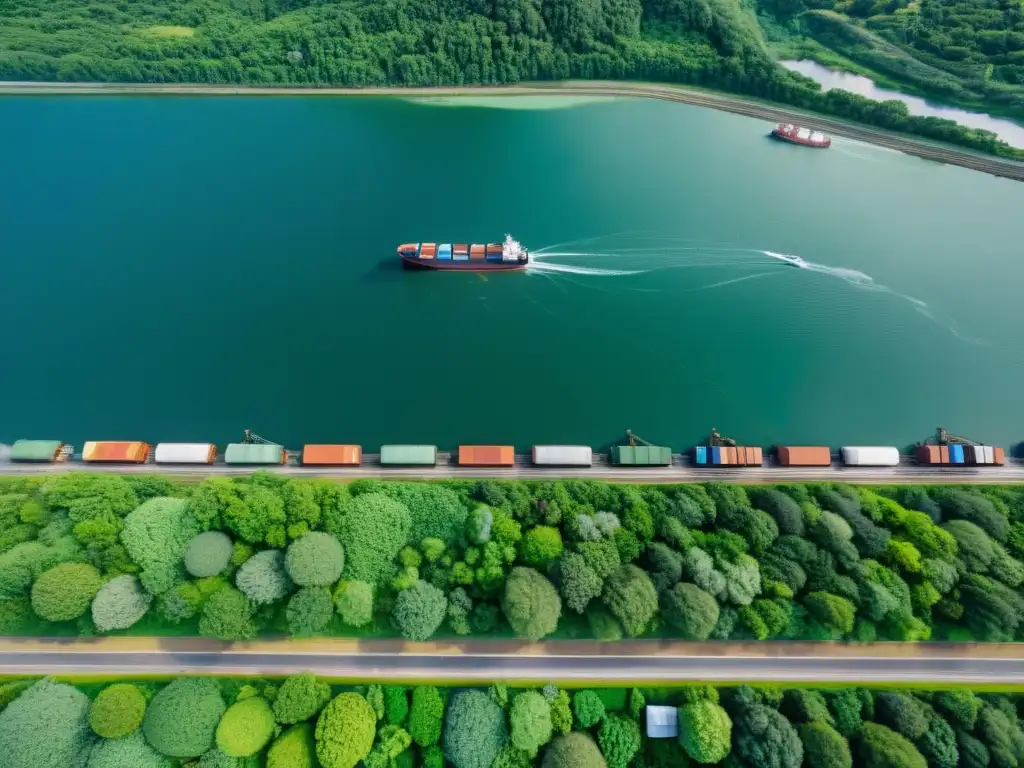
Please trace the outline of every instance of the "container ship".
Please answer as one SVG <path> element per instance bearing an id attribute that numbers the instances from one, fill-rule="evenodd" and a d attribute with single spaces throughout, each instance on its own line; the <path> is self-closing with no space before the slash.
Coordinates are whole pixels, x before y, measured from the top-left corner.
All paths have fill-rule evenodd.
<path id="1" fill-rule="evenodd" d="M 529 262 L 529 252 L 510 235 L 506 235 L 504 242 L 483 244 L 457 244 L 409 243 L 400 245 L 397 251 L 405 268 L 419 269 L 483 271 L 524 269 Z"/>
<path id="2" fill-rule="evenodd" d="M 828 148 L 831 144 L 831 138 L 822 132 L 788 123 L 778 123 L 770 134 L 775 138 L 787 142 L 815 148 Z"/>

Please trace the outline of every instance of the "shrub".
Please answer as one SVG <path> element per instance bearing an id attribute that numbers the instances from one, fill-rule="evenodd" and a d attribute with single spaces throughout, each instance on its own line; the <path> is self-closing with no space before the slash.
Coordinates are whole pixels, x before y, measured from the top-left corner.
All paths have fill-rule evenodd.
<path id="1" fill-rule="evenodd" d="M 410 511 L 405 505 L 382 493 L 366 493 L 355 497 L 348 501 L 339 521 L 331 529 L 331 518 L 328 519 L 328 528 L 340 539 L 347 557 L 347 578 L 366 582 L 372 585 L 380 585 L 386 582 L 393 568 L 393 561 L 401 549 L 409 540 L 412 523 Z"/>
<path id="2" fill-rule="evenodd" d="M 31 598 L 33 609 L 37 615 L 46 620 L 56 622 L 73 620 L 84 614 L 100 588 L 102 581 L 100 574 L 93 566 L 81 563 L 64 563 L 42 573 L 33 585 Z"/>
<path id="3" fill-rule="evenodd" d="M 375 736 L 376 717 L 373 710 L 364 698 L 354 693 L 342 693 L 329 702 L 318 718 L 315 732 L 317 756 L 324 768 L 352 768 L 368 755 L 373 745 Z"/>
<path id="4" fill-rule="evenodd" d="M 794 728 L 782 714 L 769 706 L 757 703 L 752 703 L 740 708 L 733 721 L 733 753 L 745 764 L 757 766 L 762 765 L 777 768 L 800 768 L 803 758 L 803 746 Z"/>
<path id="5" fill-rule="evenodd" d="M 216 743 L 218 748 L 227 755 L 240 758 L 252 756 L 261 751 L 270 741 L 274 734 L 275 720 L 270 706 L 264 698 L 255 696 L 238 701 L 226 710 L 220 721 L 216 731 Z"/>
<path id="6" fill-rule="evenodd" d="M 273 704 L 273 711 L 276 721 L 285 725 L 298 723 L 309 719 L 316 715 L 324 708 L 331 698 L 331 689 L 329 684 L 320 680 L 312 673 L 300 673 L 287 678 L 278 691 Z"/>
<path id="7" fill-rule="evenodd" d="M 859 765 L 865 768 L 927 768 L 926 760 L 909 740 L 884 726 L 869 722 L 864 725 L 857 740 L 857 750 L 859 758 Z"/>
<path id="8" fill-rule="evenodd" d="M 420 579 L 410 588 L 399 593 L 392 611 L 392 619 L 404 638 L 415 641 L 425 641 L 433 635 L 444 620 L 447 610 L 447 601 L 443 592 L 436 587 Z"/>
<path id="9" fill-rule="evenodd" d="M 603 701 L 597 693 L 591 690 L 580 690 L 573 695 L 572 708 L 577 723 L 581 729 L 588 729 L 602 720 L 605 715 L 605 707 Z"/>
<path id="10" fill-rule="evenodd" d="M 458 692 L 451 698 L 444 730 L 444 756 L 457 768 L 489 768 L 500 750 L 509 741 L 504 712 L 484 692 L 471 690 Z"/>
<path id="11" fill-rule="evenodd" d="M 81 764 L 80 756 L 85 754 L 94 739 L 88 724 L 89 700 L 87 696 L 69 685 L 55 683 L 48 677 L 31 686 L 0 712 L 0 750 L 5 768 L 65 768 Z"/>
<path id="12" fill-rule="evenodd" d="M 798 733 L 804 748 L 804 764 L 816 768 L 852 768 L 852 758 L 847 740 L 833 728 L 824 722 L 818 721 L 804 724 L 799 726 Z"/>
<path id="13" fill-rule="evenodd" d="M 412 700 L 409 722 L 409 732 L 414 742 L 422 747 L 429 747 L 440 740 L 444 710 L 444 703 L 437 688 L 433 686 L 418 686 L 413 689 Z"/>
<path id="14" fill-rule="evenodd" d="M 545 751 L 542 763 L 542 768 L 606 768 L 606 762 L 597 745 L 590 736 L 581 732 L 573 732 L 555 738 Z"/>
<path id="15" fill-rule="evenodd" d="M 300 586 L 328 586 L 334 584 L 338 579 L 344 567 L 344 551 L 341 544 L 334 535 L 322 532 L 310 532 L 293 542 L 288 548 L 285 563 L 286 570 L 293 581 Z"/>
<path id="16" fill-rule="evenodd" d="M 633 637 L 641 636 L 657 611 L 658 603 L 657 594 L 652 582 L 645 572 L 633 565 L 624 565 L 605 581 L 602 599 L 610 612 L 617 618 L 628 636 Z"/>
<path id="17" fill-rule="evenodd" d="M 714 764 L 723 760 L 730 751 L 731 745 L 732 722 L 725 710 L 716 703 L 707 699 L 699 699 L 686 704 L 679 709 L 679 740 L 687 753 L 695 761 L 702 764 Z"/>
<path id="18" fill-rule="evenodd" d="M 313 736 L 313 724 L 303 722 L 293 726 L 287 730 L 273 742 L 267 754 L 266 768 L 315 768 L 315 744 Z"/>
<path id="19" fill-rule="evenodd" d="M 216 729 L 226 708 L 216 683 L 209 678 L 177 678 L 154 696 L 145 714 L 142 725 L 142 731 L 150 745 L 161 753 L 170 757 L 185 758 L 197 757 L 214 747 Z"/>
<path id="20" fill-rule="evenodd" d="M 120 538 L 132 560 L 142 568 L 140 579 L 144 587 L 152 594 L 162 594 L 179 580 L 184 556 L 190 541 L 199 531 L 198 523 L 187 513 L 187 502 L 181 499 L 159 497 L 148 500 L 125 518 Z"/>
<path id="21" fill-rule="evenodd" d="M 396 686 L 386 686 L 384 689 L 385 703 L 385 713 L 388 724 L 403 726 L 409 713 L 409 703 L 407 691 L 404 687 Z"/>
<path id="22" fill-rule="evenodd" d="M 198 627 L 200 635 L 226 641 L 247 640 L 255 639 L 258 633 L 258 629 L 253 619 L 253 607 L 247 597 L 238 590 L 228 587 L 223 587 L 213 594 L 204 605 Z"/>
<path id="23" fill-rule="evenodd" d="M 214 576 L 225 570 L 229 565 L 234 548 L 233 544 L 229 536 L 219 531 L 207 531 L 196 536 L 189 542 L 184 557 L 184 565 L 189 574 L 198 578 Z"/>
<path id="24" fill-rule="evenodd" d="M 421 541 L 426 538 L 434 538 L 439 539 L 450 545 L 457 543 L 464 533 L 469 512 L 461 502 L 457 494 L 449 489 L 425 483 L 399 483 L 391 482 L 380 485 L 381 493 L 399 502 L 411 512 L 411 528 L 408 538 L 414 541 Z"/>
<path id="25" fill-rule="evenodd" d="M 598 740 L 601 750 L 605 757 L 609 768 L 626 768 L 640 748 L 641 738 L 639 727 L 634 720 L 619 716 L 609 716 L 603 722 L 599 731 Z"/>
<path id="26" fill-rule="evenodd" d="M 177 764 L 169 758 L 162 755 L 149 745 L 141 733 L 135 732 L 123 738 L 98 741 L 89 754 L 87 768 L 174 768 Z"/>
<path id="27" fill-rule="evenodd" d="M 910 695 L 886 691 L 875 695 L 875 707 L 877 719 L 881 722 L 912 741 L 915 741 L 924 735 L 928 727 L 928 718 L 920 702 Z"/>
<path id="28" fill-rule="evenodd" d="M 954 689 L 949 691 L 940 691 L 935 698 L 935 704 L 944 713 L 951 724 L 959 729 L 970 732 L 974 729 L 978 715 L 983 703 L 973 692 L 962 689 Z"/>
<path id="29" fill-rule="evenodd" d="M 552 734 L 551 709 L 547 700 L 537 691 L 527 691 L 517 695 L 513 700 L 509 715 L 511 743 L 515 748 L 521 750 L 532 759 L 536 756 L 540 748 L 550 741 Z"/>
<path id="30" fill-rule="evenodd" d="M 523 567 L 517 567 L 512 570 L 506 582 L 502 603 L 502 608 L 509 623 L 519 637 L 536 641 L 555 631 L 561 611 L 561 601 L 553 585 L 543 576 L 535 570 Z"/>
<path id="31" fill-rule="evenodd" d="M 550 526 L 537 526 L 527 531 L 522 540 L 521 547 L 522 560 L 529 566 L 540 569 L 544 569 L 561 555 L 563 548 L 562 538 L 558 529 Z"/>
<path id="32" fill-rule="evenodd" d="M 247 598 L 257 605 L 268 605 L 284 598 L 292 589 L 292 582 L 285 569 L 285 557 L 283 551 L 272 549 L 258 552 L 243 563 L 236 575 L 236 585 Z"/>
<path id="33" fill-rule="evenodd" d="M 139 621 L 148 610 L 152 602 L 152 596 L 144 591 L 137 577 L 125 574 L 114 578 L 101 587 L 92 602 L 92 617 L 97 629 L 101 632 L 129 628 Z"/>
<path id="34" fill-rule="evenodd" d="M 704 640 L 708 638 L 718 622 L 720 610 L 718 603 L 712 595 L 690 583 L 680 582 L 663 595 L 661 603 L 662 613 L 667 623 L 677 629 L 681 637 L 692 640 Z"/>
<path id="35" fill-rule="evenodd" d="M 373 617 L 373 589 L 366 581 L 340 581 L 334 592 L 334 601 L 335 609 L 343 622 L 350 627 L 360 627 L 369 623 Z"/>
<path id="36" fill-rule="evenodd" d="M 96 734 L 106 739 L 119 739 L 137 730 L 141 725 L 146 708 L 146 701 L 139 688 L 130 684 L 113 684 L 102 690 L 91 704 L 89 715 L 90 726 Z"/>
<path id="37" fill-rule="evenodd" d="M 295 637 L 307 637 L 323 633 L 329 626 L 334 613 L 331 592 L 327 587 L 310 586 L 302 588 L 289 599 L 286 615 L 289 630 Z"/>
<path id="38" fill-rule="evenodd" d="M 600 596 L 603 585 L 603 580 L 587 563 L 583 556 L 576 552 L 564 552 L 559 561 L 558 570 L 560 578 L 560 591 L 566 605 L 578 613 L 582 614 L 592 599 Z"/>

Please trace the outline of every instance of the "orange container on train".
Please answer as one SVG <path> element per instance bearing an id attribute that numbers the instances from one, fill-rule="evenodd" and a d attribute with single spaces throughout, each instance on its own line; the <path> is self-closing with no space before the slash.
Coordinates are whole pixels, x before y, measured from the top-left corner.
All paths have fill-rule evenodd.
<path id="1" fill-rule="evenodd" d="M 308 444 L 303 447 L 301 455 L 301 464 L 308 465 L 361 466 L 361 446 L 355 445 Z"/>
<path id="2" fill-rule="evenodd" d="M 514 446 L 477 446 L 463 445 L 459 446 L 458 461 L 459 466 L 514 466 Z"/>
<path id="3" fill-rule="evenodd" d="M 820 466 L 825 467 L 830 466 L 832 462 L 831 451 L 829 447 L 821 446 L 780 446 L 777 450 L 778 463 L 783 466 Z"/>
<path id="4" fill-rule="evenodd" d="M 82 456 L 84 462 L 92 462 L 145 463 L 149 458 L 151 450 L 150 444 L 143 442 L 115 441 L 89 441 L 84 444 Z"/>
<path id="5" fill-rule="evenodd" d="M 744 447 L 736 449 L 740 452 L 739 463 L 745 466 L 761 466 L 763 462 L 763 452 L 761 447 Z"/>

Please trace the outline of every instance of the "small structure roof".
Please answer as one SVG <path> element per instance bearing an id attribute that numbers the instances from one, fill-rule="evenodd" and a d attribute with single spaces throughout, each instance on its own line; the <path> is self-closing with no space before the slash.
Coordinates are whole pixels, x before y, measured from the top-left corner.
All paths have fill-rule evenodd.
<path id="1" fill-rule="evenodd" d="M 676 738 L 678 734 L 678 712 L 677 707 L 648 705 L 646 709 L 646 733 L 648 738 Z"/>

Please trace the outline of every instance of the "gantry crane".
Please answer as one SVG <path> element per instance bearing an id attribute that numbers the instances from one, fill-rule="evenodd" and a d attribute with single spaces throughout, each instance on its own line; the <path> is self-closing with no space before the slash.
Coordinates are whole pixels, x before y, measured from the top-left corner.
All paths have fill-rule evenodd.
<path id="1" fill-rule="evenodd" d="M 721 436 L 717 429 L 712 428 L 708 443 L 709 446 L 717 446 L 736 447 L 737 445 L 736 441 L 730 438 Z"/>
<path id="2" fill-rule="evenodd" d="M 952 444 L 971 445 L 981 445 L 981 443 L 959 436 L 948 433 L 946 428 L 938 427 L 934 438 L 934 444 L 941 446 L 947 446 Z M 928 444 L 926 440 L 923 444 Z"/>
<path id="3" fill-rule="evenodd" d="M 241 442 L 244 444 L 257 444 L 278 445 L 271 441 L 267 440 L 256 434 L 251 429 L 244 429 L 244 436 Z"/>

